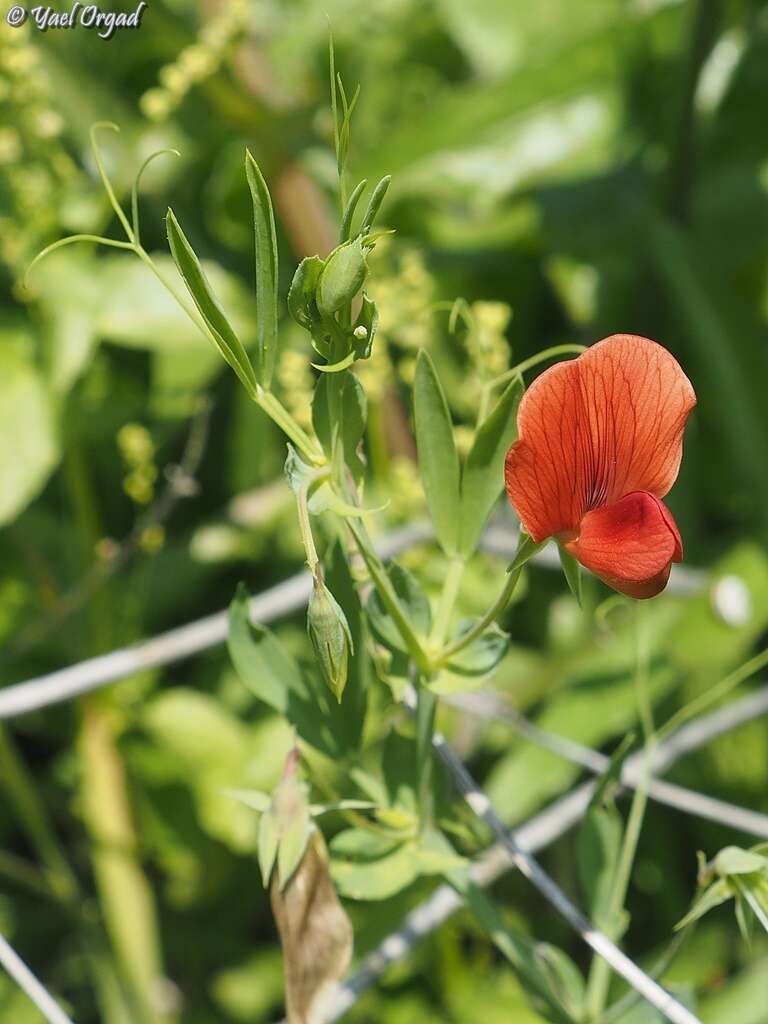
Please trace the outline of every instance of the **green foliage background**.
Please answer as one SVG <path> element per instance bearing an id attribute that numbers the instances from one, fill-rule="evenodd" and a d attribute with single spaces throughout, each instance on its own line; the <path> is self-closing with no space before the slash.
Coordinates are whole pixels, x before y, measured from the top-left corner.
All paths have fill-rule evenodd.
<path id="1" fill-rule="evenodd" d="M 394 176 L 382 220 L 397 233 L 379 244 L 371 266 L 383 324 L 365 380 L 371 402 L 368 484 L 373 506 L 392 496 L 382 520 L 392 525 L 424 516 L 405 384 L 413 379 L 417 346 L 431 350 L 458 422 L 473 422 L 484 364 L 498 372 L 545 347 L 628 331 L 656 338 L 676 353 L 699 393 L 680 478 L 670 498 L 691 564 L 740 575 L 753 602 L 747 624 L 732 628 L 716 619 L 707 594 L 684 600 L 665 595 L 651 606 L 659 710 L 672 711 L 747 657 L 760 642 L 768 620 L 768 448 L 766 319 L 768 315 L 768 4 L 754 0 L 549 0 L 537 4 L 502 0 L 232 0 L 228 3 L 154 0 L 137 30 L 103 42 L 92 32 L 0 28 L 0 624 L 3 683 L 18 682 L 225 607 L 242 578 L 255 593 L 297 571 L 303 558 L 290 492 L 282 480 L 283 440 L 136 259 L 86 246 L 57 252 L 20 283 L 35 252 L 67 232 L 115 232 L 86 141 L 93 121 L 114 120 L 123 131 L 105 141 L 110 174 L 124 198 L 144 156 L 174 146 L 182 156 L 158 159 L 146 173 L 141 201 L 144 246 L 165 251 L 164 212 L 170 201 L 196 250 L 210 260 L 218 292 L 246 341 L 255 339 L 250 200 L 241 169 L 244 143 L 257 158 L 274 195 L 282 259 L 281 310 L 294 262 L 331 247 L 336 221 L 327 74 L 328 21 L 345 83 L 362 85 L 352 133 L 351 178 Z M 43 977 L 69 1000 L 79 1024 L 121 1018 L 109 1011 L 109 956 L 83 939 L 104 914 L 129 943 L 122 968 L 141 978 L 156 956 L 139 942 L 156 913 L 169 989 L 167 1007 L 187 1024 L 275 1020 L 282 1000 L 281 956 L 254 860 L 255 817 L 220 791 L 227 786 L 272 788 L 291 740 L 289 730 L 245 692 L 221 648 L 124 681 L 102 694 L 25 717 L 4 728 L 0 745 L 0 928 Z M 492 682 L 548 728 L 608 750 L 634 725 L 629 628 L 595 634 L 586 627 L 559 574 L 532 569 L 525 599 L 508 617 L 514 645 Z M 349 1016 L 359 1022 L 537 1022 L 512 974 L 464 914 L 425 943 Z M 735 837 L 720 828 L 651 807 L 630 898 L 633 956 L 649 960 L 691 902 L 699 847 L 710 855 Z M 729 913 L 706 918 L 666 979 L 698 992 L 698 1012 L 706 1024 L 765 1024 L 768 1001 L 768 944 L 743 944 Z M 494 724 L 487 728 L 446 712 L 443 723 L 510 823 L 524 819 L 575 780 L 578 771 Z M 757 722 L 685 759 L 671 776 L 697 789 L 767 812 L 768 735 Z M 204 400 L 210 403 L 208 435 L 193 490 L 159 526 L 141 518 L 168 486 L 164 468 L 177 462 Z M 494 890 L 513 922 L 585 962 L 585 953 L 519 878 L 509 877 Z M 312 380 L 305 338 L 284 318 L 276 377 L 284 403 L 306 421 Z M 383 936 L 432 885 L 423 879 L 383 904 L 350 904 L 360 954 Z M 465 614 L 482 611 L 499 562 L 481 555 L 472 566 Z M 546 851 L 546 866 L 578 898 L 571 834 Z M 448 332 L 447 316 L 431 307 L 459 296 L 472 304 L 481 333 Z M 0 1021 L 29 1024 L 39 1018 L 5 977 L 0 977 Z M 444 563 L 428 548 L 405 557 L 439 590 Z M 301 615 L 279 626 L 281 640 L 300 657 L 308 656 Z M 97 902 L 95 880 L 118 894 L 113 907 Z M 656 1020 L 637 1012 L 625 1024 Z"/>

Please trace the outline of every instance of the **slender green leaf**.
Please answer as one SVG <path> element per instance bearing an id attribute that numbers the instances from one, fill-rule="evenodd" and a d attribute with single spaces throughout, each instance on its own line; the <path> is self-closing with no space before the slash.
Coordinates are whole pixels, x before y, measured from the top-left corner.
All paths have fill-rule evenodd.
<path id="1" fill-rule="evenodd" d="M 353 191 L 343 212 L 339 240 L 341 244 L 349 240 L 352 234 L 352 222 L 356 208 L 367 183 L 367 179 L 363 179 L 356 187 Z"/>
<path id="2" fill-rule="evenodd" d="M 277 345 L 277 303 L 278 257 L 274 215 L 270 194 L 260 170 L 251 153 L 246 149 L 246 174 L 253 204 L 255 243 L 255 276 L 257 307 L 257 378 L 264 389 L 269 389 L 276 359 Z"/>
<path id="3" fill-rule="evenodd" d="M 420 470 L 428 505 L 438 539 L 446 554 L 452 555 L 457 552 L 461 517 L 459 513 L 460 504 L 459 461 L 456 449 L 452 424 L 445 396 L 430 356 L 422 349 L 417 360 L 414 393 L 415 425 Z"/>
<path id="4" fill-rule="evenodd" d="M 178 223 L 170 207 L 167 212 L 166 223 L 170 250 L 177 268 L 216 345 L 224 358 L 236 373 L 248 392 L 252 397 L 256 394 L 257 380 L 245 349 L 231 326 L 202 269 L 199 261 Z"/>
<path id="5" fill-rule="evenodd" d="M 476 546 L 488 516 L 503 489 L 504 462 L 507 452 L 517 437 L 517 410 L 524 390 L 521 381 L 517 379 L 509 384 L 490 414 L 479 427 L 464 468 L 461 487 L 461 535 L 460 550 L 466 556 L 470 555 Z"/>
<path id="6" fill-rule="evenodd" d="M 387 175 L 380 180 L 374 189 L 364 215 L 360 232 L 363 236 L 367 235 L 371 230 L 391 182 L 391 176 Z"/>

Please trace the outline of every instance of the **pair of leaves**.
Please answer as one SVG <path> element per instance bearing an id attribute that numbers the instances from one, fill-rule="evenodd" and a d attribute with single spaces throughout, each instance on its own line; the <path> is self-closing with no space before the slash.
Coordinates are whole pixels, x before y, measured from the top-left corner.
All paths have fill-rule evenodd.
<path id="1" fill-rule="evenodd" d="M 422 876 L 443 875 L 450 871 L 462 869 L 465 860 L 438 843 L 438 833 L 428 832 L 422 836 L 409 838 L 403 841 L 363 829 L 353 828 L 338 833 L 331 843 L 332 862 L 331 869 L 332 875 L 342 895 L 358 900 L 381 900 L 391 898 Z"/>
<path id="2" fill-rule="evenodd" d="M 169 245 L 175 264 L 198 311 L 214 343 L 225 360 L 233 369 L 251 397 L 256 397 L 258 386 L 269 389 L 275 362 L 277 345 L 277 247 L 274 217 L 270 195 L 260 171 L 250 152 L 246 152 L 246 173 L 253 204 L 256 265 L 257 329 L 257 368 L 255 372 L 246 351 L 202 269 L 199 260 L 182 230 L 172 210 L 168 210 L 166 222 Z"/>
<path id="3" fill-rule="evenodd" d="M 446 398 L 430 356 L 423 349 L 418 355 L 414 389 L 415 426 L 421 475 L 428 505 L 438 539 L 446 554 L 468 556 L 476 547 L 486 520 L 502 489 L 504 459 L 509 448 L 517 437 L 516 416 L 523 389 L 519 379 L 511 382 L 490 414 L 480 426 L 462 472 Z"/>

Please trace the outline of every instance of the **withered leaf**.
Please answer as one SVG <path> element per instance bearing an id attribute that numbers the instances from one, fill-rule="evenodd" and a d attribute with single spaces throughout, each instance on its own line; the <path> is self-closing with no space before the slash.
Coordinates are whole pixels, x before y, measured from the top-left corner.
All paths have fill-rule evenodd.
<path id="1" fill-rule="evenodd" d="M 281 891 L 277 873 L 273 875 L 271 887 L 271 902 L 283 949 L 286 992 L 287 1024 L 321 1024 L 333 1001 L 337 985 L 347 971 L 351 960 L 353 936 L 351 925 L 339 901 L 329 873 L 327 852 L 321 834 L 315 831 L 297 870 Z"/>

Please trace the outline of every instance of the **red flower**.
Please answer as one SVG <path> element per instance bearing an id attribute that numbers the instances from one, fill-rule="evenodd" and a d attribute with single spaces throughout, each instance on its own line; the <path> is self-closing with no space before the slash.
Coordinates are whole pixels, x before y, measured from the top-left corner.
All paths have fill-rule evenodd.
<path id="1" fill-rule="evenodd" d="M 614 335 L 597 343 L 576 359 L 553 366 L 539 376 L 524 395 L 518 413 L 518 439 L 506 456 L 505 478 L 507 494 L 525 529 L 536 543 L 554 536 L 579 562 L 613 588 L 635 598 L 653 597 L 666 586 L 672 563 L 682 560 L 682 543 L 674 519 L 662 501 L 676 479 L 682 456 L 682 439 L 685 422 L 696 401 L 693 387 L 672 355 L 657 343 L 635 335 Z"/>

